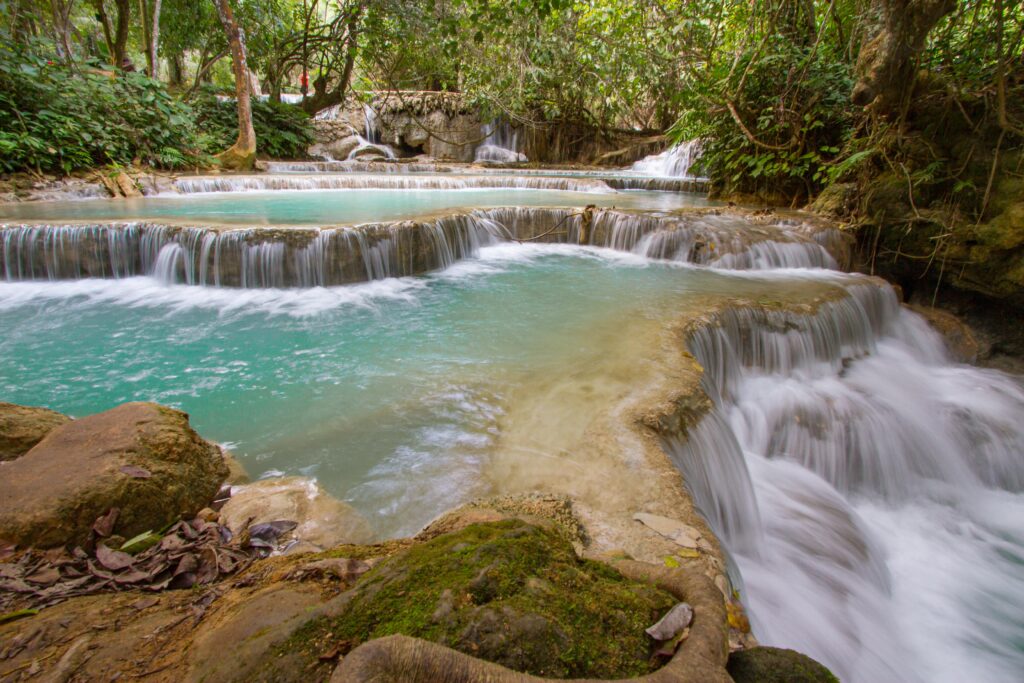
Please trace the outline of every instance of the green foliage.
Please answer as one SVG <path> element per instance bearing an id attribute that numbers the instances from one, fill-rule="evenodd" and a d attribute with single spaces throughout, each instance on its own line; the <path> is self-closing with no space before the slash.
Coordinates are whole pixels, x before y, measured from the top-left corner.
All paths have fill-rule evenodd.
<path id="1" fill-rule="evenodd" d="M 312 129 L 308 115 L 294 105 L 252 99 L 251 104 L 259 155 L 275 158 L 303 158 L 307 148 L 313 141 Z M 204 151 L 214 154 L 232 145 L 238 135 L 237 106 L 234 100 L 219 100 L 212 89 L 205 89 L 194 104 L 197 128 L 202 132 L 200 143 Z"/>
<path id="2" fill-rule="evenodd" d="M 194 131 L 189 107 L 171 97 L 161 84 L 137 73 L 115 75 L 84 64 L 75 69 L 43 58 L 34 46 L 5 42 L 0 48 L 0 170 L 9 171 L 31 168 L 40 171 L 63 172 L 106 164 L 128 164 L 135 160 L 156 166 L 171 168 L 189 163 L 194 157 L 193 139 Z"/>
<path id="3" fill-rule="evenodd" d="M 849 67 L 823 50 L 803 46 L 780 33 L 741 53 L 735 62 L 720 61 L 709 76 L 698 83 L 686 94 L 686 110 L 670 131 L 677 140 L 700 138 L 705 141 L 701 164 L 720 192 L 810 197 L 830 179 L 829 165 L 836 161 L 850 137 L 853 118 L 848 98 L 853 82 Z"/>

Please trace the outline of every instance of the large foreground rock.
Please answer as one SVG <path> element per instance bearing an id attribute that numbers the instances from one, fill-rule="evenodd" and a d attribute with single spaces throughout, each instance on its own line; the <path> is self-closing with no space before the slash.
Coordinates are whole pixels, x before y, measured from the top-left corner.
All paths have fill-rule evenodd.
<path id="1" fill-rule="evenodd" d="M 0 461 L 12 460 L 19 457 L 31 449 L 52 430 L 71 420 L 68 416 L 45 408 L 21 406 L 16 404 L 0 402 Z"/>
<path id="2" fill-rule="evenodd" d="M 202 439 L 189 425 L 186 413 L 150 403 L 128 403 L 106 412 L 75 420 L 54 430 L 20 459 L 0 465 L 0 538 L 24 546 L 50 547 L 88 542 L 93 523 L 112 508 L 120 509 L 112 532 L 127 537 L 163 527 L 183 516 L 192 516 L 211 501 L 228 472 L 217 446 Z"/>

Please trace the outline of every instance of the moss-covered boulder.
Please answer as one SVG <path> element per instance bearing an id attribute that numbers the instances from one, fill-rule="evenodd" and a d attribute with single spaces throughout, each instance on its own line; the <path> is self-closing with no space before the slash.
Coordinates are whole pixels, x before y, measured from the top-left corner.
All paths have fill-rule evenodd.
<path id="1" fill-rule="evenodd" d="M 665 662 L 652 657 L 655 643 L 643 631 L 678 602 L 673 596 L 650 585 L 626 579 L 610 566 L 578 558 L 568 540 L 558 530 L 538 527 L 516 518 L 472 525 L 416 545 L 381 562 L 358 582 L 338 615 L 321 617 L 305 625 L 266 657 L 260 680 L 291 680 L 288 672 L 329 674 L 333 661 L 319 658 L 341 647 L 344 652 L 368 640 L 397 633 L 429 640 L 518 671 L 554 678 L 580 677 L 615 678 L 646 674 Z"/>
<path id="2" fill-rule="evenodd" d="M 0 461 L 12 460 L 26 453 L 54 429 L 71 420 L 68 416 L 45 408 L 24 406 L 8 403 L 0 402 Z"/>
<path id="3" fill-rule="evenodd" d="M 69 422 L 53 430 L 24 456 L 3 465 L 0 480 L 0 538 L 24 546 L 48 547 L 88 543 L 95 520 L 115 507 L 119 510 L 112 533 L 127 537 L 168 525 L 183 516 L 192 516 L 211 501 L 228 472 L 218 447 L 202 439 L 190 426 L 187 414 L 151 403 L 127 403 L 108 411 Z"/>
<path id="4" fill-rule="evenodd" d="M 796 651 L 771 647 L 757 647 L 735 652 L 730 655 L 727 665 L 727 670 L 736 683 L 839 683 L 837 678 L 825 667 L 813 659 Z"/>

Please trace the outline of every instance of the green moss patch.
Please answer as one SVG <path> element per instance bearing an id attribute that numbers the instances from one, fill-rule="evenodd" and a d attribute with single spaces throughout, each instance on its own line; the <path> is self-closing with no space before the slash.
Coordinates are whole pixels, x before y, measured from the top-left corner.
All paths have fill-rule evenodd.
<path id="1" fill-rule="evenodd" d="M 268 679 L 281 680 L 286 671 L 301 672 L 308 680 L 329 675 L 339 654 L 373 638 L 399 633 L 424 638 L 525 673 L 557 678 L 580 677 L 617 678 L 647 674 L 661 663 L 652 658 L 653 642 L 643 631 L 677 602 L 670 594 L 648 585 L 628 580 L 606 565 L 577 558 L 570 543 L 556 531 L 543 529 L 515 519 L 474 525 L 409 548 L 380 563 L 352 589 L 349 601 L 338 616 L 318 618 L 306 624 L 276 648 L 263 670 Z"/>

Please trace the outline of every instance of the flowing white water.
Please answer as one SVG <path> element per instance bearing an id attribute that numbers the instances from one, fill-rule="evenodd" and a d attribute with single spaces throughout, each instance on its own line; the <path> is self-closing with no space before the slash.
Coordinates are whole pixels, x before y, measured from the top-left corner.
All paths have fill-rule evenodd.
<path id="1" fill-rule="evenodd" d="M 692 177 L 690 169 L 701 152 L 701 144 L 699 140 L 690 140 L 671 147 L 660 154 L 649 156 L 633 164 L 631 169 L 636 172 L 659 176 L 675 178 L 685 178 Z"/>
<path id="2" fill-rule="evenodd" d="M 582 212 L 566 209 L 534 209 L 517 207 L 458 214 L 429 221 L 368 224 L 349 228 L 235 229 L 184 228 L 146 223 L 53 226 L 27 225 L 0 228 L 0 276 L 9 281 L 40 279 L 51 280 L 152 275 L 165 283 L 243 287 L 310 287 L 335 285 L 420 274 L 449 267 L 457 261 L 477 257 L 480 247 L 521 238 L 602 247 L 654 259 L 697 264 L 728 270 L 787 268 L 836 268 L 836 263 L 816 237 L 792 225 L 753 226 L 737 217 L 705 215 L 671 217 L 603 210 L 595 212 L 587 233 L 583 234 Z"/>
<path id="3" fill-rule="evenodd" d="M 376 112 L 368 105 L 364 105 L 363 109 L 364 115 L 364 136 L 357 136 L 360 144 L 348 154 L 348 160 L 354 160 L 368 152 L 381 154 L 388 159 L 396 159 L 397 155 L 392 147 L 382 143 L 378 129 Z"/>
<path id="4" fill-rule="evenodd" d="M 743 597 L 762 643 L 797 648 L 826 663 L 843 681 L 1017 681 L 1024 670 L 1024 437 L 1024 391 L 1016 380 L 1000 373 L 949 364 L 938 336 L 916 315 L 900 310 L 890 289 L 851 287 L 851 298 L 829 304 L 811 316 L 777 312 L 734 310 L 721 315 L 719 325 L 697 331 L 689 347 L 706 371 L 705 386 L 717 406 L 688 442 L 670 442 L 666 448 L 685 475 L 696 501 L 732 553 L 742 573 Z"/>
<path id="5" fill-rule="evenodd" d="M 505 176 L 456 176 L 452 174 L 440 175 L 371 175 L 315 174 L 309 175 L 287 174 L 283 175 L 221 176 L 196 176 L 179 178 L 174 185 L 179 193 L 193 193 L 284 190 L 366 189 L 424 189 L 447 190 L 498 188 L 531 189 L 594 193 L 614 193 L 613 189 L 603 181 L 595 179 L 535 176 L 527 177 Z"/>
<path id="6" fill-rule="evenodd" d="M 494 121 L 481 127 L 484 139 L 475 151 L 475 160 L 508 163 L 520 163 L 528 161 L 526 155 L 518 151 L 518 134 L 509 123 L 501 121 Z"/>

